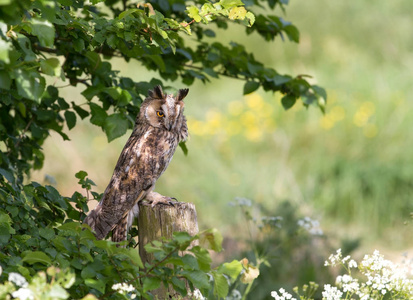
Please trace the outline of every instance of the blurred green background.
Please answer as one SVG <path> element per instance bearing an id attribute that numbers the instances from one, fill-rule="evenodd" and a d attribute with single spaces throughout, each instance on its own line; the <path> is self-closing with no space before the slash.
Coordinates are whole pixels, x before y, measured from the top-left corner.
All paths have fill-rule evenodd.
<path id="1" fill-rule="evenodd" d="M 239 210 L 228 204 L 238 196 L 250 199 L 267 215 L 276 215 L 276 207 L 287 200 L 303 215 L 320 221 L 321 227 L 333 246 L 339 247 L 343 240 L 360 240 L 361 249 L 371 253 L 377 247 L 384 253 L 399 253 L 411 247 L 412 228 L 409 215 L 413 208 L 413 114 L 412 110 L 413 38 L 412 34 L 413 22 L 411 0 L 373 1 L 294 0 L 286 8 L 285 19 L 293 22 L 300 31 L 300 45 L 277 38 L 275 42 L 266 43 L 257 35 L 245 35 L 243 27 L 235 24 L 226 32 L 216 29 L 216 39 L 241 43 L 260 60 L 281 73 L 312 75 L 311 81 L 327 89 L 328 95 L 327 109 L 324 116 L 316 107 L 307 109 L 299 104 L 289 111 L 283 111 L 279 95 L 267 94 L 261 91 L 246 96 L 242 95 L 243 82 L 231 79 L 214 79 L 208 84 L 197 83 L 190 87 L 186 108 L 191 137 L 187 145 L 190 153 L 186 158 L 179 149 L 168 169 L 157 183 L 157 192 L 175 197 L 184 202 L 196 203 L 200 228 L 216 227 L 239 248 L 237 242 L 244 239 L 247 229 Z M 63 142 L 59 136 L 53 135 L 44 146 L 46 153 L 45 167 L 32 178 L 42 183 L 46 174 L 53 176 L 61 193 L 68 196 L 79 189 L 74 173 L 84 169 L 97 184 L 96 191 L 103 192 L 108 183 L 120 152 L 131 132 L 108 145 L 104 133 L 98 128 L 84 122 L 69 133 L 71 142 Z M 115 64 L 122 74 L 140 80 L 149 80 L 157 73 L 149 73 L 137 64 L 120 62 Z M 81 104 L 80 89 L 62 88 L 62 95 Z M 183 84 L 166 82 L 166 85 L 182 88 Z"/>

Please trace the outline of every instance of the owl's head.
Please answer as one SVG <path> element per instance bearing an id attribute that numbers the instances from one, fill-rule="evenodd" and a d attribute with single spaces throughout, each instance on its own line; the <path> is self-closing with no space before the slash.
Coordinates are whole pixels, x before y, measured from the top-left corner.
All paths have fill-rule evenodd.
<path id="1" fill-rule="evenodd" d="M 184 106 L 183 100 L 188 93 L 189 89 L 180 89 L 176 96 L 169 94 L 164 94 L 160 86 L 157 86 L 148 92 L 148 96 L 142 104 L 141 107 L 141 115 L 151 126 L 170 131 L 177 129 L 176 127 L 182 125 Z"/>

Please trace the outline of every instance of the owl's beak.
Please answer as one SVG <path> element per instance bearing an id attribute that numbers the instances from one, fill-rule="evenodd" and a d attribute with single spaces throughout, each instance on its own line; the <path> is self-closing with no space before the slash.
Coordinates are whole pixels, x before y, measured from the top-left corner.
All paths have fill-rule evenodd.
<path id="1" fill-rule="evenodd" d="M 171 131 L 172 127 L 172 124 L 169 124 L 167 129 L 169 130 L 167 131 Z"/>

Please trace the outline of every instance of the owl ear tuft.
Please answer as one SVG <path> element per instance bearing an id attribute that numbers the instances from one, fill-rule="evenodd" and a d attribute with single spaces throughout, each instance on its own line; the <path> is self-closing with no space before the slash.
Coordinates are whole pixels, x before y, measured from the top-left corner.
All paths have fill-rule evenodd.
<path id="1" fill-rule="evenodd" d="M 178 92 L 177 99 L 178 101 L 182 101 L 187 95 L 189 91 L 189 89 L 187 88 L 185 89 L 180 89 Z"/>
<path id="2" fill-rule="evenodd" d="M 160 85 L 156 85 L 153 90 L 149 90 L 148 93 L 149 97 L 156 99 L 163 99 L 164 97 L 163 90 L 162 92 L 162 87 Z"/>

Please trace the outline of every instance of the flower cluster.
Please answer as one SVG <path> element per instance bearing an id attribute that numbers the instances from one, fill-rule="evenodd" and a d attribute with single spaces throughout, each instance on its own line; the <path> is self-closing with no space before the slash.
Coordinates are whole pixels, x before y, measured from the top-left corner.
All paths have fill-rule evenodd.
<path id="1" fill-rule="evenodd" d="M 28 283 L 26 279 L 21 275 L 19 273 L 11 272 L 8 277 L 8 281 L 11 282 L 16 285 L 19 289 L 11 293 L 13 298 L 17 298 L 23 300 L 33 300 L 34 298 L 33 292 L 28 288 Z"/>
<path id="2" fill-rule="evenodd" d="M 287 292 L 282 288 L 280 288 L 279 291 L 280 294 L 277 293 L 279 292 L 273 291 L 271 292 L 271 296 L 276 300 L 296 300 L 296 298 L 293 298 L 291 294 Z"/>
<path id="3" fill-rule="evenodd" d="M 311 219 L 311 218 L 307 216 L 302 219 L 298 220 L 297 224 L 301 227 L 307 231 L 312 235 L 316 235 L 319 236 L 323 235 L 323 232 L 321 228 L 320 229 L 320 224 L 318 220 Z"/>
<path id="4" fill-rule="evenodd" d="M 340 300 L 343 293 L 336 287 L 331 286 L 330 284 L 326 284 L 325 286 L 324 284 L 324 290 L 322 293 L 323 299 L 326 300 Z"/>
<path id="5" fill-rule="evenodd" d="M 136 290 L 135 289 L 132 285 L 129 285 L 125 283 L 117 283 L 112 286 L 112 289 L 116 291 L 121 294 L 130 296 L 130 299 L 135 299 L 137 295 L 135 293 L 131 293 Z"/>
<path id="6" fill-rule="evenodd" d="M 335 286 L 328 284 L 324 285 L 324 289 L 322 293 L 323 300 L 358 299 L 362 300 L 395 299 L 413 299 L 413 279 L 409 277 L 412 273 L 412 267 L 411 262 L 406 261 L 401 266 L 383 258 L 377 250 L 371 255 L 365 255 L 363 259 L 359 264 L 349 256 L 343 257 L 341 249 L 338 249 L 335 254 L 330 255 L 329 259 L 325 262 L 325 266 L 342 266 L 346 270 L 348 274 L 340 275 L 336 278 Z M 280 289 L 281 296 L 276 292 L 272 292 L 271 296 L 278 300 L 294 299 L 282 289 Z M 357 270 L 361 273 L 356 278 L 351 274 Z M 298 287 L 294 290 L 298 293 Z M 304 298 L 310 300 L 310 298 Z"/>

